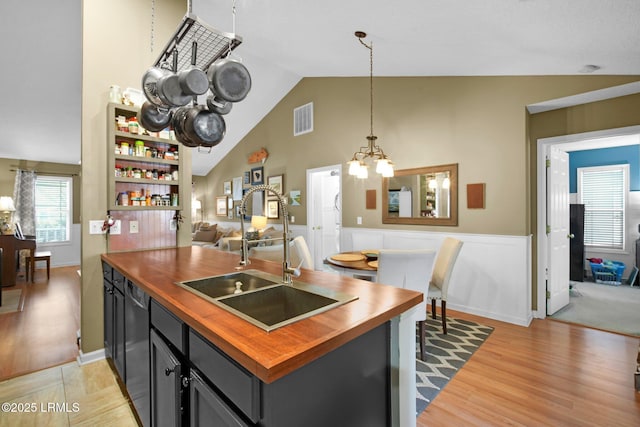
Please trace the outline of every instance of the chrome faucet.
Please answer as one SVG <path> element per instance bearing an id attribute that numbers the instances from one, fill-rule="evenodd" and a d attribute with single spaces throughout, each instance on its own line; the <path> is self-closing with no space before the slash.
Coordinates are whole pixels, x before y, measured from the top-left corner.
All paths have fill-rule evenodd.
<path id="1" fill-rule="evenodd" d="M 250 195 L 256 191 L 265 191 L 273 193 L 277 197 L 283 220 L 283 284 L 292 284 L 292 274 L 297 276 L 300 274 L 299 270 L 291 267 L 290 260 L 290 256 L 288 214 L 286 206 L 282 197 L 273 186 L 263 184 L 251 187 L 244 195 L 240 204 L 240 226 L 242 238 L 242 248 L 240 265 L 246 266 L 250 263 L 248 256 L 248 243 L 256 241 L 254 240 L 249 240 L 246 236 L 244 229 L 244 223 L 243 219 L 246 212 L 246 202 Z"/>

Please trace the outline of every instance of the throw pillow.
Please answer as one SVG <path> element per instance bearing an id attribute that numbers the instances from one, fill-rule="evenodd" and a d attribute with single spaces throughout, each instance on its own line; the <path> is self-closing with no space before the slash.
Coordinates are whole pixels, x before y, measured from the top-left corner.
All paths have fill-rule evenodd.
<path id="1" fill-rule="evenodd" d="M 217 234 L 217 232 L 214 228 L 213 230 L 198 230 L 195 234 L 193 238 L 194 241 L 213 242 Z"/>

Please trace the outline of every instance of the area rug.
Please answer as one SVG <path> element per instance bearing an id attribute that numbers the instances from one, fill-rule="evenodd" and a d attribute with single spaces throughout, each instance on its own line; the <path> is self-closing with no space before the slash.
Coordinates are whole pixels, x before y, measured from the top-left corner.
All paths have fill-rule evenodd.
<path id="1" fill-rule="evenodd" d="M 417 385 L 416 416 L 423 412 L 426 408 L 489 336 L 492 332 L 493 328 L 469 321 L 447 317 L 447 335 L 442 334 L 442 325 L 440 315 L 435 320 L 429 316 L 426 322 L 426 349 L 427 357 L 426 361 L 416 360 L 416 381 Z"/>
<path id="2" fill-rule="evenodd" d="M 12 290 L 2 291 L 2 306 L 0 306 L 0 314 L 10 313 L 15 312 L 22 311 L 23 304 L 22 293 L 22 289 L 14 289 Z"/>

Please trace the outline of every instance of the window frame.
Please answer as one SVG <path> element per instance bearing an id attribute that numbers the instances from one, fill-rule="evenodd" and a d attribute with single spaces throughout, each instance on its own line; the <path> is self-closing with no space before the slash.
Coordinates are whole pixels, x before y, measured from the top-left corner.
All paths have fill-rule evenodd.
<path id="1" fill-rule="evenodd" d="M 47 246 L 66 245 L 71 244 L 73 220 L 73 178 L 70 176 L 62 176 L 41 174 L 36 177 L 36 185 L 34 199 L 35 199 L 36 219 L 35 231 L 36 237 L 37 246 Z M 66 182 L 68 191 L 66 217 L 66 240 L 50 241 L 38 241 L 38 216 L 37 212 L 38 206 L 38 195 L 37 186 L 40 179 L 44 180 Z"/>
<path id="2" fill-rule="evenodd" d="M 615 164 L 600 166 L 593 166 L 577 168 L 577 202 L 585 205 L 585 217 L 589 209 L 583 199 L 584 194 L 582 186 L 583 184 L 583 176 L 584 172 L 608 171 L 621 170 L 623 175 L 623 195 L 622 200 L 623 206 L 621 210 L 622 216 L 622 238 L 621 247 L 611 247 L 588 244 L 585 238 L 585 249 L 593 252 L 614 253 L 627 253 L 627 228 L 630 184 L 629 178 L 630 168 L 628 163 L 624 164 Z M 587 225 L 585 220 L 585 235 Z"/>

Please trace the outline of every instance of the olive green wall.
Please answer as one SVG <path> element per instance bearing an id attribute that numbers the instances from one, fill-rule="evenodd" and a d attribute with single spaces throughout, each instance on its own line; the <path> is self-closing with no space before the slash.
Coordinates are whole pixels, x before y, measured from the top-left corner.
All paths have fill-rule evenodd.
<path id="1" fill-rule="evenodd" d="M 52 174 L 50 175 L 73 176 L 73 210 L 72 219 L 73 223 L 79 223 L 80 219 L 81 189 L 80 166 L 76 165 L 56 163 L 8 159 L 0 158 L 0 195 L 13 197 L 16 169 L 30 170 L 34 170 L 42 175 Z"/>
<path id="2" fill-rule="evenodd" d="M 81 254 L 82 272 L 81 319 L 82 351 L 86 353 L 103 348 L 103 315 L 101 254 L 107 251 L 105 236 L 89 234 L 88 221 L 104 219 L 107 213 L 107 161 L 106 157 L 107 147 L 113 151 L 113 145 L 107 143 L 106 118 L 109 88 L 113 83 L 124 89 L 128 87 L 139 88 L 143 73 L 154 63 L 160 52 L 181 21 L 187 9 L 186 0 L 155 0 L 154 53 L 150 49 L 151 31 L 151 2 L 139 0 L 114 0 L 104 1 L 86 0 L 83 4 L 83 24 L 82 28 L 83 42 L 82 121 L 82 249 Z M 185 163 L 186 167 L 191 168 L 190 152 L 184 149 Z M 181 229 L 182 235 L 188 230 Z"/>
<path id="3" fill-rule="evenodd" d="M 459 223 L 458 227 L 383 225 L 381 221 L 381 179 L 373 173 L 367 180 L 359 180 L 346 174 L 346 162 L 360 146 L 365 145 L 369 129 L 369 78 L 305 78 L 204 178 L 196 181 L 196 198 L 201 199 L 205 207 L 206 219 L 214 221 L 214 197 L 222 194 L 223 181 L 229 180 L 254 166 L 246 163 L 250 154 L 263 146 L 270 154 L 264 165 L 265 176 L 284 174 L 284 191 L 302 190 L 302 207 L 290 207 L 290 213 L 296 217 L 296 224 L 306 224 L 306 169 L 336 164 L 343 164 L 343 227 L 394 228 L 506 235 L 527 235 L 532 233 L 531 218 L 530 147 L 528 143 L 528 116 L 526 105 L 627 83 L 639 80 L 638 76 L 582 76 L 506 77 L 430 77 L 374 78 L 374 131 L 380 145 L 399 169 L 453 163 L 459 163 Z M 314 132 L 297 137 L 293 136 L 292 125 L 293 109 L 309 102 L 314 102 Z M 470 183 L 486 183 L 486 209 L 466 209 L 466 185 Z M 377 189 L 377 210 L 365 209 L 365 193 L 367 189 Z M 356 216 L 363 216 L 363 225 L 356 225 Z M 242 102 L 252 102 L 250 95 Z"/>

